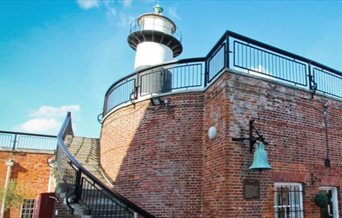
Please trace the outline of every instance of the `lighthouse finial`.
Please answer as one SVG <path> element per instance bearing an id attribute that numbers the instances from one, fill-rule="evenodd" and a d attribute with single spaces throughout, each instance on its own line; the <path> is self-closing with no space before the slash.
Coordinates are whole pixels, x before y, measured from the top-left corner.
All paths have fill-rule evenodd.
<path id="1" fill-rule="evenodd" d="M 163 9 L 159 4 L 159 0 L 157 0 L 156 3 L 157 3 L 153 8 L 153 13 L 157 14 L 162 15 L 163 11 Z"/>

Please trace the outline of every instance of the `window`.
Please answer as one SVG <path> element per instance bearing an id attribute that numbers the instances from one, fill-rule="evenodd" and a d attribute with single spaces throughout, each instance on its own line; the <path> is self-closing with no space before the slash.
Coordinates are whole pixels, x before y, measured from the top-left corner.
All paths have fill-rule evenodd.
<path id="1" fill-rule="evenodd" d="M 21 210 L 21 216 L 19 217 L 24 218 L 33 218 L 34 206 L 35 200 L 33 199 L 24 199 Z"/>
<path id="2" fill-rule="evenodd" d="M 302 184 L 298 183 L 275 183 L 274 203 L 275 215 L 276 218 L 303 218 L 303 195 Z"/>

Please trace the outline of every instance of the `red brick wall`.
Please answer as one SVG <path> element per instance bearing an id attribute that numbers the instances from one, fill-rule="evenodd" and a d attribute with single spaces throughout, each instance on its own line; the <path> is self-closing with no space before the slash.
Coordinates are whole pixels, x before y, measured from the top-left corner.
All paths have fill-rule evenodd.
<path id="1" fill-rule="evenodd" d="M 26 198 L 36 198 L 39 193 L 48 191 L 48 184 L 50 172 L 50 169 L 47 164 L 46 160 L 51 154 L 21 152 L 17 152 L 13 154 L 12 159 L 14 163 L 11 174 L 11 179 L 16 179 L 17 185 L 23 189 L 27 195 Z M 5 182 L 7 168 L 6 161 L 11 157 L 11 153 L 6 151 L 0 151 L 0 186 L 3 187 Z M 19 208 L 14 208 L 7 212 L 7 217 L 15 218 L 19 217 L 20 212 Z"/>
<path id="2" fill-rule="evenodd" d="M 171 103 L 169 107 L 161 106 L 151 106 L 149 100 L 119 110 L 112 114 L 104 121 L 101 136 L 101 162 L 105 171 L 114 181 L 114 189 L 132 201 L 158 217 L 200 217 L 201 211 L 202 156 L 202 141 L 203 95 L 195 93 L 179 94 L 166 97 Z"/>
<path id="3" fill-rule="evenodd" d="M 171 100 L 173 108 L 153 107 L 147 101 L 123 108 L 110 115 L 103 124 L 101 139 L 101 162 L 106 172 L 114 181 L 114 188 L 128 198 L 159 217 L 179 217 L 274 217 L 274 182 L 297 182 L 303 184 L 305 217 L 319 217 L 319 208 L 314 205 L 313 199 L 320 186 L 334 186 L 338 188 L 342 185 L 342 152 L 341 148 L 342 136 L 342 102 L 317 95 L 312 99 L 310 93 L 300 89 L 282 85 L 242 74 L 225 73 L 210 87 L 203 93 L 183 94 L 165 97 Z M 248 169 L 253 161 L 253 153 L 249 153 L 248 142 L 233 142 L 232 137 L 247 137 L 249 122 L 255 119 L 255 127 L 262 133 L 269 144 L 266 148 L 273 169 L 271 171 L 253 172 Z M 260 200 L 246 200 L 243 196 L 243 182 L 246 178 L 260 181 Z M 324 165 L 326 153 L 325 133 L 323 115 L 323 104 L 328 106 L 329 139 L 331 167 L 327 169 Z M 207 131 L 212 125 L 218 129 L 218 137 L 213 140 L 208 140 Z M 312 172 L 318 180 L 312 184 L 311 179 Z M 341 214 L 342 208 L 338 208 Z"/>
<path id="4" fill-rule="evenodd" d="M 331 186 L 340 187 L 342 170 L 341 151 L 342 131 L 336 127 L 341 127 L 342 115 L 342 103 L 331 99 L 317 96 L 312 100 L 310 93 L 242 75 L 226 73 L 211 87 L 205 93 L 204 131 L 211 126 L 218 128 L 218 138 L 210 142 L 204 135 L 204 181 L 203 185 L 204 196 L 203 211 L 205 217 L 274 217 L 274 195 L 273 188 L 275 182 L 298 182 L 303 184 L 304 192 L 304 203 L 305 217 L 320 217 L 320 212 L 313 202 L 313 198 L 319 191 L 319 186 Z M 270 171 L 261 173 L 248 171 L 253 159 L 253 154 L 249 154 L 249 143 L 232 142 L 231 137 L 248 137 L 248 122 L 252 119 L 256 120 L 255 126 L 265 137 L 270 144 L 266 149 L 269 155 L 269 161 L 274 168 Z M 243 195 L 243 179 L 256 179 L 260 181 L 260 200 L 244 200 Z M 328 105 L 330 156 L 332 167 L 328 168 L 324 167 L 324 162 L 326 151 L 324 125 L 322 113 L 323 108 L 322 103 Z M 311 182 L 311 172 L 319 179 L 312 186 Z"/>
<path id="5" fill-rule="evenodd" d="M 203 138 L 203 210 L 203 217 L 227 217 L 227 215 L 231 209 L 231 201 L 232 189 L 235 189 L 235 186 L 230 186 L 231 181 L 229 179 L 229 167 L 238 167 L 236 166 L 230 166 L 228 159 L 230 156 L 231 151 L 227 146 L 227 141 L 230 137 L 226 133 L 229 128 L 228 124 L 231 111 L 229 107 L 230 105 L 228 101 L 226 101 L 226 88 L 225 79 L 227 78 L 228 74 L 218 81 L 205 92 L 204 115 Z M 208 129 L 212 126 L 216 127 L 217 131 L 217 138 L 213 140 L 208 139 Z"/>

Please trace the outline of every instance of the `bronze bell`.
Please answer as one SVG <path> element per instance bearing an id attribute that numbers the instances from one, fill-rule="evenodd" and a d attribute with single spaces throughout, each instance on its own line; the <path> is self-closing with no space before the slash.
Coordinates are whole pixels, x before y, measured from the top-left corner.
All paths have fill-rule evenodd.
<path id="1" fill-rule="evenodd" d="M 261 171 L 264 170 L 268 170 L 272 169 L 271 165 L 269 164 L 267 154 L 265 150 L 265 145 L 261 142 L 257 144 L 256 149 L 254 155 L 254 159 L 252 165 L 248 168 L 251 170 L 257 170 Z"/>

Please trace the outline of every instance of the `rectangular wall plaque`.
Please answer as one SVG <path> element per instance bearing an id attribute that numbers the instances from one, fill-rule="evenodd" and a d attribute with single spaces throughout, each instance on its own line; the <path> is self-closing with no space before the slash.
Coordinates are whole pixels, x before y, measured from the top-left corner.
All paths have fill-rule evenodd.
<path id="1" fill-rule="evenodd" d="M 246 178 L 243 182 L 243 189 L 244 199 L 259 199 L 260 197 L 260 185 L 259 180 L 247 179 Z"/>

